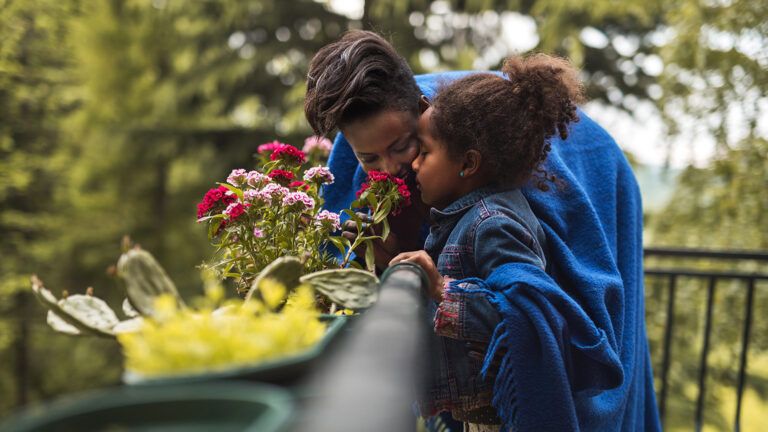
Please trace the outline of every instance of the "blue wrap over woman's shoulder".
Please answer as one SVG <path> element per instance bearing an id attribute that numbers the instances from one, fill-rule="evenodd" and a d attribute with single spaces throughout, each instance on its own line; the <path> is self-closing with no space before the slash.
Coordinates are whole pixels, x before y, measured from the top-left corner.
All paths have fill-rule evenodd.
<path id="1" fill-rule="evenodd" d="M 545 168 L 560 179 L 564 185 L 545 192 L 532 187 L 523 188 L 523 192 L 546 233 L 548 265 L 546 272 L 528 264 L 512 263 L 500 267 L 485 281 L 467 280 L 485 291 L 502 316 L 489 349 L 487 359 L 497 354 L 502 360 L 494 391 L 494 405 L 507 426 L 516 431 L 537 430 L 660 431 L 644 319 L 642 244 L 642 208 L 637 183 L 624 155 L 606 131 L 580 111 L 580 121 L 571 126 L 566 141 L 555 137 Z M 324 191 L 327 209 L 335 211 L 347 207 L 365 177 L 347 141 L 340 134 L 336 139 L 329 163 L 337 181 Z M 417 83 L 427 97 L 431 97 L 441 84 L 471 72 L 452 73 L 417 76 Z M 455 281 L 450 289 L 457 289 L 461 281 Z"/>

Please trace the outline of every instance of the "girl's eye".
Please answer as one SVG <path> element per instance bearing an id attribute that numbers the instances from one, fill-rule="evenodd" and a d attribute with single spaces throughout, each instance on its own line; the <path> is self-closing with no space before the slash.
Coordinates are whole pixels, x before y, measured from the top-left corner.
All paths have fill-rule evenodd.
<path id="1" fill-rule="evenodd" d="M 371 156 L 369 157 L 358 157 L 359 161 L 365 164 L 370 164 L 376 161 L 376 156 Z"/>

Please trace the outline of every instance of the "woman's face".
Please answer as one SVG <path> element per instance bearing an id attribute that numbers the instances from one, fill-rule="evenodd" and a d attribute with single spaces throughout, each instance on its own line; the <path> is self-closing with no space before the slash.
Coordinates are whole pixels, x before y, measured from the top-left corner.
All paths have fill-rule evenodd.
<path id="1" fill-rule="evenodd" d="M 346 125 L 342 128 L 342 132 L 351 146 L 363 169 L 367 172 L 371 170 L 382 171 L 403 178 L 411 177 L 411 164 L 418 154 L 419 147 L 417 137 L 418 119 L 408 112 L 389 110 L 381 112 Z"/>

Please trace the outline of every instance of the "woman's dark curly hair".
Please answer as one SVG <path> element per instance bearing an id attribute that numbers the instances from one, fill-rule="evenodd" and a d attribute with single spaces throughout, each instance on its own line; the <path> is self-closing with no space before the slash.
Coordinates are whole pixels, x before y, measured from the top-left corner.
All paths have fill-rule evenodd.
<path id="1" fill-rule="evenodd" d="M 556 181 L 555 177 L 547 174 L 541 166 L 550 150 L 549 138 L 558 133 L 563 140 L 568 136 L 568 123 L 578 121 L 576 104 L 583 101 L 583 88 L 577 72 L 567 60 L 542 54 L 537 54 L 526 57 L 515 56 L 507 59 L 501 69 L 508 79 L 490 74 L 474 74 L 451 83 L 440 89 L 433 102 L 432 125 L 434 136 L 446 145 L 449 154 L 458 157 L 471 148 L 479 151 L 483 157 L 484 169 L 488 169 L 499 183 L 506 186 L 519 186 L 534 176 L 539 189 L 548 190 L 546 180 Z"/>
<path id="2" fill-rule="evenodd" d="M 323 47 L 315 54 L 310 63 L 307 78 L 307 89 L 304 107 L 306 118 L 316 134 L 323 136 L 329 135 L 334 129 L 385 110 L 410 112 L 416 119 L 419 113 L 419 100 L 421 93 L 415 81 L 412 71 L 406 62 L 382 36 L 368 31 L 355 30 L 346 33 L 337 41 Z"/>

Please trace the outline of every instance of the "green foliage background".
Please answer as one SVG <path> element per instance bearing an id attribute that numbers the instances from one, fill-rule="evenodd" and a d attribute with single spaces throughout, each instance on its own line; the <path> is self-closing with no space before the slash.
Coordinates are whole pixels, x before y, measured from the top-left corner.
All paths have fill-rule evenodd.
<path id="1" fill-rule="evenodd" d="M 200 283 L 195 267 L 210 251 L 204 232 L 194 221 L 195 204 L 209 187 L 235 167 L 250 166 L 256 145 L 276 138 L 299 146 L 309 131 L 302 112 L 305 67 L 314 52 L 349 28 L 369 28 L 385 33 L 417 72 L 474 68 L 481 57 L 493 69 L 506 51 L 489 62 L 487 54 L 497 49 L 505 14 L 512 12 L 534 19 L 540 40 L 534 50 L 565 55 L 582 67 L 591 99 L 631 112 L 639 99 L 654 103 L 673 137 L 685 119 L 692 119 L 717 140 L 717 158 L 708 166 L 685 169 L 669 206 L 647 217 L 646 244 L 735 249 L 768 249 L 768 142 L 765 134 L 768 55 L 768 8 L 761 2 L 738 0 L 703 2 L 691 0 L 658 1 L 466 0 L 366 0 L 360 19 L 348 18 L 319 1 L 123 0 L 84 2 L 73 0 L 0 1 L 0 312 L 0 416 L 20 405 L 83 389 L 119 383 L 120 348 L 106 341 L 70 338 L 52 333 L 44 323 L 44 312 L 26 296 L 30 274 L 37 273 L 54 292 L 80 292 L 93 285 L 98 294 L 117 305 L 123 294 L 105 270 L 117 260 L 121 235 L 128 234 L 158 257 L 185 294 L 199 293 Z M 734 403 L 733 387 L 739 339 L 739 324 L 744 290 L 733 284 L 718 291 L 707 428 L 729 429 Z M 768 410 L 768 371 L 765 285 L 758 286 L 743 429 L 757 431 Z M 669 428 L 691 429 L 698 346 L 679 342 L 673 358 L 689 359 L 673 366 Z M 680 286 L 677 339 L 699 341 L 703 324 L 703 288 L 692 282 Z M 649 279 L 647 316 L 654 362 L 658 368 L 665 291 Z M 609 43 L 597 47 L 581 38 L 585 29 L 600 31 Z M 660 59 L 665 66 L 660 74 L 646 67 L 648 58 Z M 718 263 L 692 263 L 710 269 Z M 620 41 L 633 49 L 618 49 Z"/>

